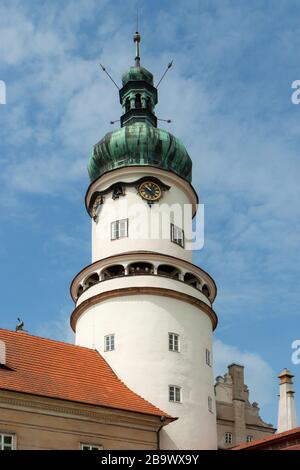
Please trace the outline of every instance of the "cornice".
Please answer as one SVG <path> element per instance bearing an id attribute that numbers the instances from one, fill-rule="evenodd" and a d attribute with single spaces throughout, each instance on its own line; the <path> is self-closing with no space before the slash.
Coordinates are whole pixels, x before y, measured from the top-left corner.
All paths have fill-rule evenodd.
<path id="1" fill-rule="evenodd" d="M 147 261 L 154 260 L 157 258 L 162 258 L 166 262 L 170 260 L 180 266 L 185 266 L 189 270 L 199 275 L 203 276 L 208 284 L 213 287 L 213 291 L 211 292 L 211 296 L 210 301 L 213 302 L 217 295 L 217 288 L 216 284 L 214 280 L 206 271 L 194 264 L 186 260 L 169 255 L 161 253 L 149 251 L 132 251 L 130 252 L 124 252 L 104 258 L 96 261 L 91 264 L 84 267 L 73 279 L 70 286 L 70 294 L 74 302 L 76 301 L 76 296 L 73 291 L 74 286 L 80 276 L 81 277 L 85 272 L 87 274 L 97 268 L 97 267 L 109 262 L 115 263 L 118 258 L 127 257 L 147 257 Z"/>
<path id="2" fill-rule="evenodd" d="M 184 293 L 169 289 L 156 287 L 126 287 L 128 288 L 123 288 L 112 290 L 95 295 L 83 301 L 79 306 L 75 308 L 71 315 L 70 321 L 72 329 L 75 333 L 77 320 L 85 310 L 101 302 L 117 297 L 132 295 L 154 295 L 173 298 L 190 304 L 198 308 L 201 312 L 207 314 L 212 323 L 212 327 L 213 331 L 217 327 L 218 320 L 217 316 L 213 309 L 201 300 Z"/>
<path id="3" fill-rule="evenodd" d="M 162 424 L 159 416 L 147 415 L 132 411 L 120 410 L 120 409 L 91 406 L 75 402 L 68 402 L 54 398 L 46 397 L 20 393 L 10 390 L 6 390 L 0 389 L 0 408 L 20 410 L 18 411 L 35 412 L 41 414 L 93 421 L 101 424 L 128 427 L 139 429 L 159 428 Z M 171 419 L 165 418 L 164 425 L 172 421 Z"/>

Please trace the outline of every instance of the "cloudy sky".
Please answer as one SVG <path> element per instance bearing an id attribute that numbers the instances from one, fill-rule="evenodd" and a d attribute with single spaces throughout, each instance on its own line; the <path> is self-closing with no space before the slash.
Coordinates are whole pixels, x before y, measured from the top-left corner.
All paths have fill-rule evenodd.
<path id="1" fill-rule="evenodd" d="M 251 400 L 260 402 L 263 418 L 275 424 L 277 419 L 277 374 L 286 366 L 294 372 L 300 413 L 300 367 L 291 363 L 291 342 L 300 338 L 299 306 L 300 302 L 299 204 L 300 148 L 300 107 L 291 103 L 291 83 L 300 78 L 299 56 L 300 10 L 298 0 L 231 0 L 139 1 L 142 38 L 142 62 L 158 79 L 170 59 L 174 59 L 174 66 L 160 87 L 158 116 L 173 119 L 168 129 L 183 140 L 193 160 L 193 183 L 205 205 L 205 248 L 194 254 L 194 261 L 213 275 L 218 287 L 218 296 L 214 306 L 219 318 L 215 347 L 215 375 L 223 373 L 230 362 L 240 362 L 246 366 L 246 380 L 251 389 Z M 0 105 L 0 232 L 1 292 L 0 327 L 14 329 L 17 317 L 22 316 L 30 333 L 69 341 L 73 340 L 68 324 L 73 305 L 69 295 L 69 285 L 75 274 L 90 262 L 90 220 L 84 209 L 84 196 L 88 183 L 86 165 L 91 148 L 111 127 L 109 122 L 121 115 L 116 90 L 98 67 L 102 62 L 117 81 L 133 61 L 134 53 L 131 34 L 135 31 L 136 1 L 80 0 L 0 0 L 0 79 L 7 84 L 7 105 Z"/>

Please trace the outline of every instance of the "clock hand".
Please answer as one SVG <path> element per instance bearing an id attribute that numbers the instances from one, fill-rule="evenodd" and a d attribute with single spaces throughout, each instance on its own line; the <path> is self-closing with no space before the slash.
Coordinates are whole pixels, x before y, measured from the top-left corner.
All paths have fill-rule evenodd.
<path id="1" fill-rule="evenodd" d="M 155 191 L 150 187 L 146 185 L 145 184 L 145 188 L 148 192 L 149 193 L 152 195 L 155 195 Z"/>

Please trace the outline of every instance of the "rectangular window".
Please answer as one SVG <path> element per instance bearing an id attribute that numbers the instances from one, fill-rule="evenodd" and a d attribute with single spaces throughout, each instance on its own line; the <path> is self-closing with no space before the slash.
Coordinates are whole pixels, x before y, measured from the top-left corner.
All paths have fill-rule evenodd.
<path id="1" fill-rule="evenodd" d="M 169 387 L 169 401 L 174 402 L 180 403 L 181 401 L 181 388 L 177 386 L 172 386 L 174 385 L 170 386 Z"/>
<path id="2" fill-rule="evenodd" d="M 13 450 L 14 448 L 14 436 L 10 434 L 0 434 L 0 450 Z"/>
<path id="3" fill-rule="evenodd" d="M 180 228 L 172 223 L 171 224 L 171 241 L 177 244 L 183 248 L 184 248 L 184 231 Z"/>
<path id="4" fill-rule="evenodd" d="M 233 442 L 232 433 L 228 432 L 226 432 L 225 435 L 224 440 L 226 445 L 227 444 L 232 444 Z"/>
<path id="5" fill-rule="evenodd" d="M 253 436 L 252 435 L 248 435 L 246 439 L 246 442 L 249 443 L 253 441 Z"/>
<path id="6" fill-rule="evenodd" d="M 81 444 L 81 450 L 103 450 L 103 446 L 91 444 Z"/>
<path id="7" fill-rule="evenodd" d="M 107 351 L 111 351 L 115 349 L 115 335 L 113 334 L 109 335 L 106 335 L 104 338 L 104 350 Z"/>
<path id="8" fill-rule="evenodd" d="M 210 350 L 206 349 L 206 364 L 209 366 L 211 366 L 211 355 Z"/>
<path id="9" fill-rule="evenodd" d="M 211 397 L 209 395 L 208 400 L 208 410 L 211 412 L 213 412 L 213 401 Z"/>
<path id="10" fill-rule="evenodd" d="M 169 333 L 169 350 L 172 351 L 179 352 L 179 335 L 174 333 Z"/>
<path id="11" fill-rule="evenodd" d="M 118 220 L 111 223 L 111 240 L 114 240 L 126 237 L 128 237 L 128 219 L 120 219 L 122 220 Z"/>

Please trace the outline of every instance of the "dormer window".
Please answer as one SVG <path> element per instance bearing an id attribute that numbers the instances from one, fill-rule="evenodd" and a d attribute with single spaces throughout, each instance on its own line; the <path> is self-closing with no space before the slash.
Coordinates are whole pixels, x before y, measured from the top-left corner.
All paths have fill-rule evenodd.
<path id="1" fill-rule="evenodd" d="M 137 93 L 135 96 L 135 108 L 138 109 L 142 108 L 141 95 L 142 94 Z"/>

